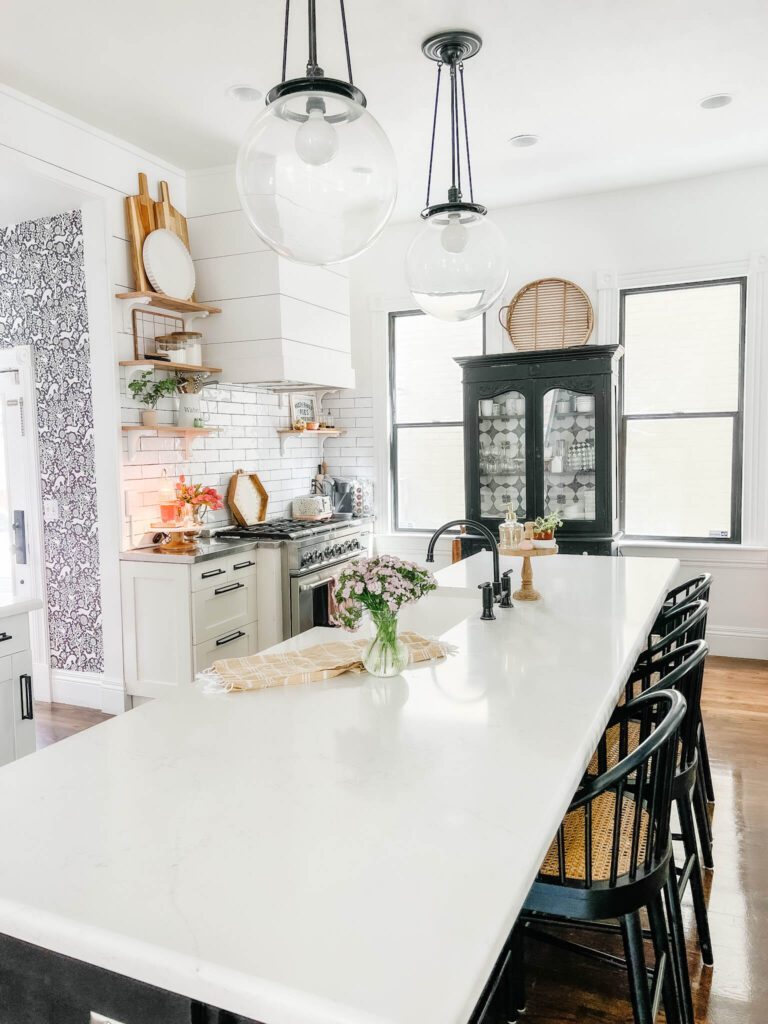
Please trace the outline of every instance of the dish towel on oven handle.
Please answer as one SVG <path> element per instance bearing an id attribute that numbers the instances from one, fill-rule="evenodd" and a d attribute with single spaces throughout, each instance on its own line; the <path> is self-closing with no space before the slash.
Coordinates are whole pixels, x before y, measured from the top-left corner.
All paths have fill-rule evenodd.
<path id="1" fill-rule="evenodd" d="M 348 672 L 363 672 L 362 656 L 372 637 L 349 641 L 340 641 L 316 645 L 300 650 L 257 654 L 244 657 L 219 660 L 209 669 L 198 674 L 196 679 L 202 683 L 204 693 L 253 690 L 326 680 Z M 449 646 L 439 641 L 425 638 L 414 632 L 404 631 L 398 635 L 409 651 L 409 665 L 444 658 L 449 652 Z"/>

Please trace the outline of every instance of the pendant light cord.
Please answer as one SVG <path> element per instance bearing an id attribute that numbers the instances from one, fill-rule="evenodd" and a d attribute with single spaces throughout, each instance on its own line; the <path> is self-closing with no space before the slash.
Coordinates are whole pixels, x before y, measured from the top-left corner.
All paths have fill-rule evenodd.
<path id="1" fill-rule="evenodd" d="M 434 155 L 436 132 L 436 128 L 438 112 L 441 74 L 443 64 L 442 61 L 437 61 L 437 78 L 434 108 L 431 140 L 426 197 L 426 207 L 428 208 L 430 204 L 430 197 Z"/>
<path id="2" fill-rule="evenodd" d="M 317 68 L 317 39 L 316 16 L 316 0 L 308 0 L 308 29 L 309 51 L 307 67 L 308 75 Z M 349 84 L 353 85 L 353 76 L 345 4 L 345 0 L 340 0 L 340 9 L 344 43 L 345 55 Z M 290 9 L 290 0 L 286 0 L 285 8 L 281 82 L 285 82 L 287 74 L 287 56 L 289 33 Z"/>
<path id="3" fill-rule="evenodd" d="M 348 82 L 353 85 L 353 77 L 350 52 L 345 6 L 345 0 L 340 0 L 340 8 L 342 25 L 345 51 L 348 74 Z"/>
<path id="4" fill-rule="evenodd" d="M 468 124 L 464 76 L 464 70 L 463 61 L 459 65 L 459 70 L 461 89 L 461 102 L 463 114 L 464 135 L 465 141 L 466 157 L 467 175 L 469 186 L 470 202 L 474 203 L 474 197 L 471 165 L 470 150 L 468 136 Z"/>
<path id="5" fill-rule="evenodd" d="M 308 36 L 309 52 L 307 68 L 308 76 L 317 68 L 317 37 L 316 14 L 316 0 L 308 0 Z"/>
<path id="6" fill-rule="evenodd" d="M 283 51 L 282 62 L 282 82 L 285 82 L 287 69 L 287 53 L 289 30 L 290 0 L 286 0 L 285 8 L 284 31 Z"/>

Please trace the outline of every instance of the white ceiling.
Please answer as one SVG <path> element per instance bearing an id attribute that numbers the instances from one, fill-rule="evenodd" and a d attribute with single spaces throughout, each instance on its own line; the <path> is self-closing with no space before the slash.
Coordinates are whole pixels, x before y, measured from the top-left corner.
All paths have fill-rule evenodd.
<path id="1" fill-rule="evenodd" d="M 467 27 L 483 35 L 484 49 L 466 67 L 476 199 L 492 205 L 640 184 L 768 161 L 768 6 L 764 0 L 646 0 L 632 4 L 618 0 L 464 0 L 350 0 L 347 4 L 355 81 L 367 94 L 369 108 L 389 134 L 399 161 L 401 216 L 411 216 L 422 206 L 435 67 L 420 55 L 421 40 L 443 28 Z M 279 79 L 283 0 L 134 0 L 133 4 L 5 0 L 0 38 L 0 80 L 189 170 L 233 162 L 241 134 L 261 104 L 241 104 L 225 95 L 226 86 L 245 80 L 265 91 Z M 343 75 L 337 0 L 320 0 L 320 61 L 328 74 Z M 290 73 L 300 74 L 306 57 L 304 0 L 294 0 Z M 698 99 L 720 90 L 734 93 L 735 103 L 719 110 L 701 111 Z M 541 135 L 539 146 L 514 150 L 506 140 L 522 131 Z"/>

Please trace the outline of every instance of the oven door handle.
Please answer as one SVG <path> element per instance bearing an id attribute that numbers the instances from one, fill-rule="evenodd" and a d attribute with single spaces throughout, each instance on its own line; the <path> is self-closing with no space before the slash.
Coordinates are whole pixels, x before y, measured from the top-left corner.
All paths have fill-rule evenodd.
<path id="1" fill-rule="evenodd" d="M 307 592 L 329 584 L 333 581 L 334 577 L 327 577 L 327 578 L 311 583 L 304 583 L 299 585 L 299 592 Z"/>

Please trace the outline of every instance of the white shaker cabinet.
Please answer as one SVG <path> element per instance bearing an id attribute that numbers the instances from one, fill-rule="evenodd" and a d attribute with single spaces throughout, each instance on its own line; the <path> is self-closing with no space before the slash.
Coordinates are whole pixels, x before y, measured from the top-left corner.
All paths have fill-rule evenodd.
<path id="1" fill-rule="evenodd" d="M 27 614 L 20 614 L 0 619 L 0 766 L 32 752 L 36 749 L 32 684 L 32 660 L 29 645 L 29 632 Z"/>
<path id="2" fill-rule="evenodd" d="M 192 682 L 196 674 L 210 667 L 216 660 L 252 654 L 276 641 L 270 622 L 269 609 L 265 615 L 264 642 L 260 639 L 259 586 L 271 573 L 271 552 L 262 552 L 253 547 L 217 557 L 185 562 L 175 561 L 168 558 L 124 559 L 121 563 L 121 580 L 124 633 L 124 668 L 128 694 L 140 697 L 159 697 Z"/>

